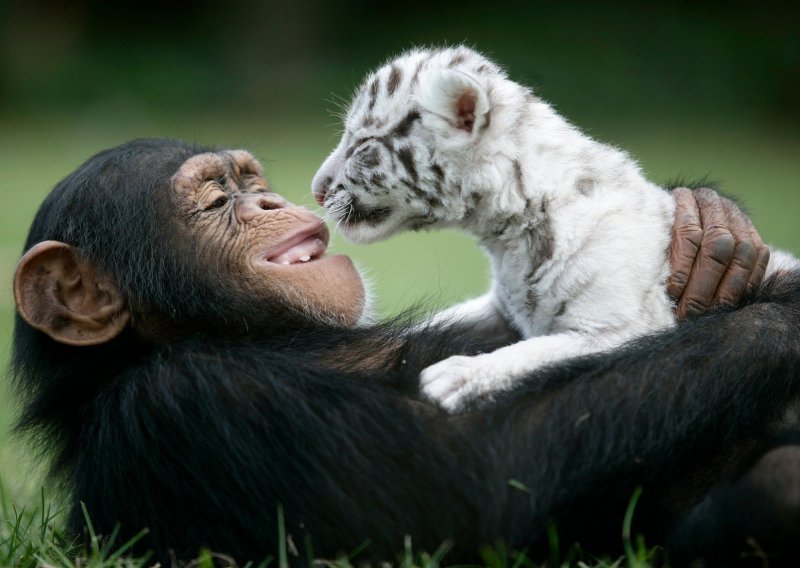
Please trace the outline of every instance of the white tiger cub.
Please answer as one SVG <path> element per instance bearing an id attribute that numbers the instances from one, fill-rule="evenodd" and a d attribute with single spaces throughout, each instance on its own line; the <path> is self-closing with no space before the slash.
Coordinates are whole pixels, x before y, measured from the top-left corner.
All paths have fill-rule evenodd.
<path id="1" fill-rule="evenodd" d="M 420 381 L 425 392 L 450 410 L 458 407 L 465 397 L 501 389 L 538 367 L 567 358 L 607 350 L 638 336 L 675 325 L 672 303 L 665 290 L 669 270 L 667 254 L 675 210 L 673 196 L 645 179 L 636 162 L 623 151 L 596 141 L 572 126 L 527 88 L 509 80 L 503 70 L 480 54 L 465 47 L 409 51 L 371 74 L 359 89 L 349 109 L 341 141 L 314 176 L 313 193 L 350 240 L 363 243 L 383 239 L 399 231 L 455 226 L 475 235 L 490 258 L 493 280 L 490 293 L 440 313 L 436 319 L 442 323 L 452 319 L 491 320 L 499 317 L 511 323 L 525 340 L 476 357 L 453 356 L 424 370 Z M 794 262 L 788 254 L 773 253 L 767 274 Z"/>

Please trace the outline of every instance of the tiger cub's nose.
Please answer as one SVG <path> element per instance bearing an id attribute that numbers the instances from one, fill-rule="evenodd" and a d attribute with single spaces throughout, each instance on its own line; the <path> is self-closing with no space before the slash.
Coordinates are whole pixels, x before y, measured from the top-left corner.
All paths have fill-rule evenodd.
<path id="1" fill-rule="evenodd" d="M 333 178 L 329 177 L 325 177 L 317 182 L 313 188 L 312 192 L 317 203 L 321 206 L 323 206 L 325 198 L 328 192 L 329 188 L 333 181 Z"/>

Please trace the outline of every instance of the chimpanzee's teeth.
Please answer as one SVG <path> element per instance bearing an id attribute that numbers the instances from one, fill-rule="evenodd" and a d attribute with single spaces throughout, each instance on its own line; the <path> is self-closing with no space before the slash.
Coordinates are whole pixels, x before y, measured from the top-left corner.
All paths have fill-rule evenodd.
<path id="1" fill-rule="evenodd" d="M 316 235 L 312 235 L 277 255 L 268 258 L 269 261 L 277 264 L 286 265 L 309 262 L 314 259 L 321 257 L 325 252 L 325 243 Z"/>

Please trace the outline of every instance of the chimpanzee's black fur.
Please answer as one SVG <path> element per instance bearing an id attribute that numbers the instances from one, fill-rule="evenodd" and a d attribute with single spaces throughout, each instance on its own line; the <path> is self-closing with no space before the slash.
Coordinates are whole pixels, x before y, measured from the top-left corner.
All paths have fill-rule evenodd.
<path id="1" fill-rule="evenodd" d="M 750 542 L 745 554 L 752 566 L 797 566 L 800 553 L 796 550 L 800 535 L 800 517 L 797 513 L 800 498 L 800 431 L 793 430 L 771 438 L 751 452 L 751 456 L 740 464 L 739 473 L 719 483 L 682 521 L 680 525 L 670 536 L 667 543 L 672 552 L 672 561 L 677 565 L 685 565 L 707 557 L 714 565 L 729 566 L 741 563 L 742 547 L 730 544 Z M 771 455 L 775 452 L 782 452 L 779 456 Z"/>
<path id="2" fill-rule="evenodd" d="M 537 373 L 516 389 L 456 416 L 448 416 L 417 394 L 417 373 L 445 355 L 493 348 L 492 342 L 461 329 L 429 329 L 410 333 L 398 322 L 356 331 L 308 323 L 243 334 L 237 322 L 254 308 L 213 270 L 200 277 L 201 264 L 176 253 L 180 237 L 168 219 L 167 179 L 188 156 L 204 150 L 175 141 L 136 141 L 95 156 L 55 188 L 35 219 L 26 248 L 48 238 L 73 244 L 102 269 L 113 274 L 131 304 L 169 315 L 193 332 L 169 345 L 153 346 L 128 331 L 105 346 L 76 348 L 59 345 L 17 318 L 13 369 L 25 408 L 18 428 L 31 434 L 53 461 L 53 472 L 71 494 L 70 530 L 80 532 L 84 522 L 79 503 L 84 501 L 97 532 L 108 535 L 119 522 L 123 538 L 150 529 L 138 549 L 152 549 L 161 562 L 194 557 L 203 546 L 243 561 L 262 559 L 278 551 L 278 506 L 283 505 L 286 531 L 305 559 L 306 536 L 318 557 L 331 557 L 370 541 L 357 560 L 393 559 L 409 534 L 416 549 L 432 551 L 448 540 L 454 543 L 447 562 L 475 562 L 480 546 L 502 539 L 513 548 L 527 547 L 534 558 L 548 555 L 546 525 L 554 520 L 562 543 L 580 541 L 588 550 L 617 551 L 624 510 L 636 486 L 645 488 L 636 519 L 652 545 L 660 542 L 715 485 L 730 479 L 747 450 L 795 424 L 782 423 L 800 388 L 800 277 L 776 278 L 736 310 L 717 311 L 615 352 L 574 361 Z M 330 361 L 374 361 L 377 352 L 386 361 L 367 371 L 344 370 Z M 745 549 L 745 542 L 722 541 L 724 550 Z M 717 546 L 727 534 L 709 531 L 708 542 Z M 776 544 L 775 553 L 791 551 L 786 542 Z"/>

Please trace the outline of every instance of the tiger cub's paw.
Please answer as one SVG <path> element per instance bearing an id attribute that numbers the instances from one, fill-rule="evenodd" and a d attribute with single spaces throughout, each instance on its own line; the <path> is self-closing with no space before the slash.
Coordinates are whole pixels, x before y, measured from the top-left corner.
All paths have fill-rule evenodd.
<path id="1" fill-rule="evenodd" d="M 423 393 L 438 403 L 445 409 L 452 412 L 460 408 L 467 400 L 494 389 L 496 377 L 492 370 L 486 366 L 480 357 L 452 356 L 423 370 L 420 375 L 420 387 Z"/>

